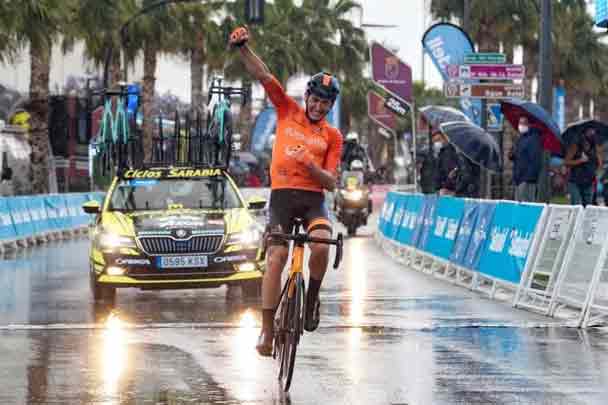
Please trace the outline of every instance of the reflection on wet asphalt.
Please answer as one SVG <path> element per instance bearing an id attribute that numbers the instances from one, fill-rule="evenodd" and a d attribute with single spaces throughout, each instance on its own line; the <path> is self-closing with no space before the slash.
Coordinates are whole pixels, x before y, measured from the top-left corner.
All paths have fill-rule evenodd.
<path id="1" fill-rule="evenodd" d="M 245 300 L 238 289 L 163 291 L 119 290 L 115 305 L 94 305 L 88 287 L 87 239 L 57 243 L 31 249 L 0 261 L 0 404 L 46 403 L 65 404 L 95 403 L 112 404 L 422 404 L 603 404 L 608 390 L 608 376 L 603 370 L 607 360 L 608 341 L 602 328 L 583 331 L 562 326 L 558 321 L 523 311 L 400 267 L 382 254 L 365 228 L 367 235 L 347 240 L 346 256 L 340 271 L 329 270 L 322 293 L 322 322 L 318 332 L 306 334 L 299 349 L 291 394 L 282 394 L 276 381 L 274 361 L 258 357 L 253 348 L 260 323 L 259 300 Z"/>

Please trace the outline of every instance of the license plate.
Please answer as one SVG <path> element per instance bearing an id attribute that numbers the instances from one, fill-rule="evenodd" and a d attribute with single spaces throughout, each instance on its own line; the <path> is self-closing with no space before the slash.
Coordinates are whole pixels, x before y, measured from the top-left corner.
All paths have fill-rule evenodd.
<path id="1" fill-rule="evenodd" d="M 208 256 L 164 256 L 158 258 L 157 261 L 158 267 L 163 268 L 179 268 L 202 267 L 207 267 L 208 263 Z"/>

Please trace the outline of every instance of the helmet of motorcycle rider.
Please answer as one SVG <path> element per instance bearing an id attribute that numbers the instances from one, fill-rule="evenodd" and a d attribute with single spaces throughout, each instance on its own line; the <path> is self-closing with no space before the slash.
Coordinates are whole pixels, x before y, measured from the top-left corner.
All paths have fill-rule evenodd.
<path id="1" fill-rule="evenodd" d="M 349 132 L 346 136 L 346 141 L 349 141 L 358 142 L 358 134 L 355 132 Z"/>
<path id="2" fill-rule="evenodd" d="M 362 161 L 357 159 L 358 160 L 353 160 L 350 165 L 350 170 L 354 170 L 352 171 L 359 170 L 363 170 L 363 168 L 364 166 Z"/>

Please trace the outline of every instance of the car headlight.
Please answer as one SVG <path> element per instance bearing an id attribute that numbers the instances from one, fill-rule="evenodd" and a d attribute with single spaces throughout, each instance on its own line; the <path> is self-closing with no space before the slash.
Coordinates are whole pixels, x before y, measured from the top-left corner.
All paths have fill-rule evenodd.
<path id="1" fill-rule="evenodd" d="M 123 236 L 112 233 L 107 232 L 103 232 L 98 235 L 98 243 L 100 247 L 105 249 L 124 248 L 136 248 L 135 242 L 133 238 Z"/>
<path id="2" fill-rule="evenodd" d="M 345 199 L 356 201 L 360 200 L 363 196 L 363 191 L 361 190 L 348 190 L 350 191 L 345 191 L 343 194 Z"/>
<path id="3" fill-rule="evenodd" d="M 230 235 L 229 242 L 230 244 L 234 244 L 253 245 L 258 243 L 263 233 L 258 229 L 253 227 L 244 231 L 236 233 Z"/>

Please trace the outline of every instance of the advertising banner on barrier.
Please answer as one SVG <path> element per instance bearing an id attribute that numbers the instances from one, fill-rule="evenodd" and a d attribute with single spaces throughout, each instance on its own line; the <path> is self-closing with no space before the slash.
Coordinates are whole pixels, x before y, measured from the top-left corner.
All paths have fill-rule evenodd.
<path id="1" fill-rule="evenodd" d="M 49 195 L 44 198 L 44 203 L 46 208 L 49 225 L 51 229 L 56 230 L 69 229 L 71 223 L 69 220 L 67 206 L 64 195 Z"/>
<path id="2" fill-rule="evenodd" d="M 421 198 L 421 205 L 419 210 L 415 218 L 414 225 L 411 235 L 410 241 L 410 245 L 414 247 L 418 247 L 421 238 L 425 220 L 425 216 L 427 215 L 428 207 L 428 195 L 422 195 Z"/>
<path id="3" fill-rule="evenodd" d="M 408 204 L 396 236 L 396 240 L 400 243 L 406 245 L 411 245 L 411 240 L 413 232 L 416 226 L 418 216 L 419 216 L 423 207 L 424 197 L 421 195 L 410 195 L 408 199 Z"/>
<path id="4" fill-rule="evenodd" d="M 428 252 L 427 247 L 428 240 L 431 233 L 435 225 L 436 218 L 436 214 L 438 198 L 436 195 L 427 195 L 426 198 L 426 211 L 425 209 L 423 224 L 420 236 L 417 242 L 417 248 L 426 252 Z"/>
<path id="5" fill-rule="evenodd" d="M 458 231 L 449 260 L 458 265 L 465 266 L 465 257 L 473 231 L 476 225 L 479 212 L 479 203 L 474 201 L 466 201 L 464 204 L 461 222 Z"/>
<path id="6" fill-rule="evenodd" d="M 538 205 L 519 204 L 512 202 L 500 202 L 496 207 L 489 237 L 482 254 L 478 269 L 480 273 L 502 280 L 518 284 L 523 273 L 529 249 L 533 239 L 535 230 L 543 212 L 544 206 Z"/>
<path id="7" fill-rule="evenodd" d="M 410 195 L 408 194 L 398 194 L 397 199 L 395 202 L 395 213 L 393 214 L 393 218 L 389 227 L 387 236 L 391 239 L 397 241 L 397 235 L 399 232 L 399 228 L 401 228 L 401 224 L 409 203 Z"/>
<path id="8" fill-rule="evenodd" d="M 468 247 L 465 254 L 463 266 L 471 270 L 478 270 L 480 260 L 490 229 L 493 219 L 494 213 L 496 206 L 496 202 L 488 202 L 484 201 L 479 203 L 477 221 L 473 229 L 470 239 Z"/>
<path id="9" fill-rule="evenodd" d="M 26 202 L 29 197 L 13 197 L 8 200 L 8 204 L 10 213 L 16 232 L 16 236 L 19 238 L 34 236 L 34 230 Z"/>
<path id="10" fill-rule="evenodd" d="M 72 227 L 79 227 L 87 224 L 89 219 L 87 214 L 83 211 L 82 206 L 87 200 L 86 194 L 66 194 L 66 201 L 68 208 L 68 212 L 70 219 Z"/>
<path id="11" fill-rule="evenodd" d="M 389 192 L 387 195 L 383 205 L 378 224 L 380 232 L 385 236 L 387 236 L 387 222 L 392 221 L 392 217 L 394 210 L 394 204 L 396 197 L 396 192 Z"/>
<path id="12" fill-rule="evenodd" d="M 30 216 L 33 229 L 35 234 L 41 234 L 50 231 L 50 226 L 44 203 L 44 197 L 40 196 L 27 198 L 26 203 Z"/>
<path id="13" fill-rule="evenodd" d="M 16 237 L 16 231 L 12 221 L 9 208 L 8 203 L 9 198 L 0 198 L 0 240 L 14 240 Z"/>
<path id="14" fill-rule="evenodd" d="M 458 231 L 464 209 L 465 199 L 450 197 L 440 197 L 437 204 L 436 219 L 434 226 L 427 242 L 427 252 L 437 257 L 445 259 L 449 259 Z"/>
<path id="15" fill-rule="evenodd" d="M 395 240 L 396 234 L 400 227 L 404 212 L 407 207 L 408 201 L 408 195 L 399 193 L 400 194 L 396 194 L 394 202 L 392 218 L 386 223 L 386 237 Z"/>

